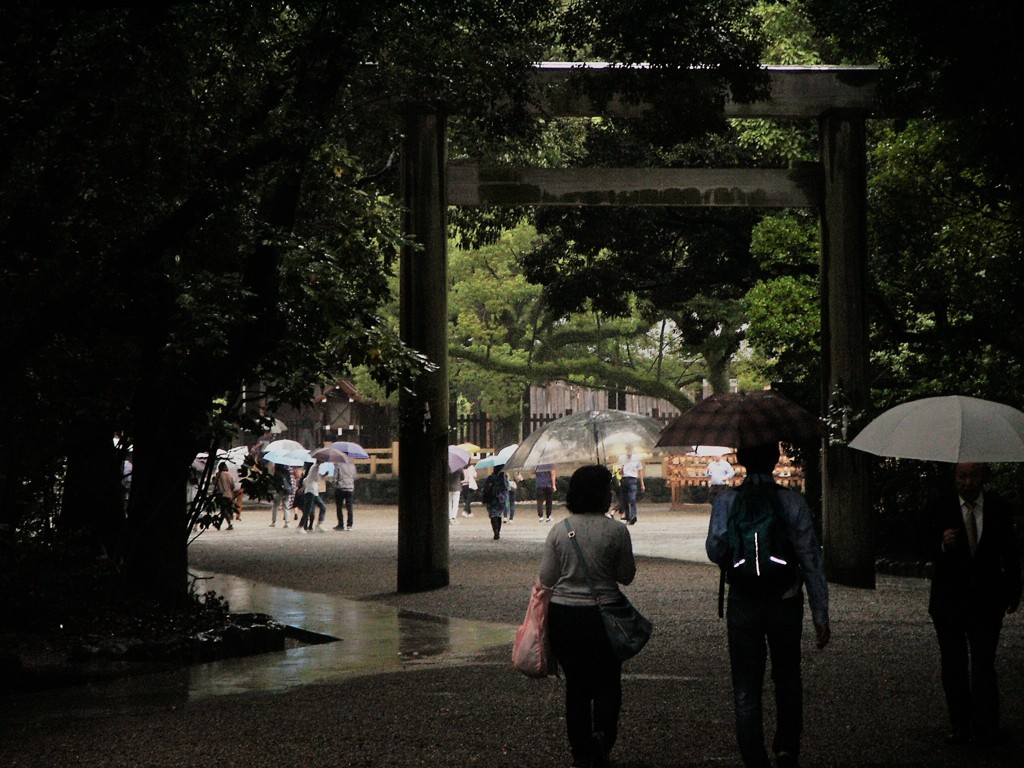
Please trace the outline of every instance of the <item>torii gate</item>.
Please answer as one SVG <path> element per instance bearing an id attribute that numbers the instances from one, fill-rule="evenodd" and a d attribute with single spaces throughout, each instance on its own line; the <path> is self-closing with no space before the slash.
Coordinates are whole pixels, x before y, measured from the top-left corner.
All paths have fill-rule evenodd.
<path id="1" fill-rule="evenodd" d="M 771 97 L 755 104 L 726 103 L 725 116 L 818 119 L 820 160 L 791 169 L 578 169 L 482 168 L 475 165 L 447 165 L 445 116 L 435 112 L 407 111 L 402 159 L 402 191 L 406 212 L 402 230 L 417 245 L 401 250 L 400 334 L 404 342 L 427 357 L 435 367 L 400 395 L 398 591 L 411 593 L 448 585 L 447 446 L 449 437 L 446 212 L 447 205 L 558 205 L 815 207 L 819 212 L 821 232 L 820 254 L 823 410 L 839 395 L 844 405 L 863 412 L 869 405 L 866 282 L 867 273 L 865 121 L 875 108 L 876 69 L 863 67 L 771 67 Z M 869 456 L 825 442 L 822 449 L 824 555 L 829 581 L 873 589 L 875 576 Z M 579 77 L 600 82 L 615 71 L 602 65 L 541 64 L 536 73 L 548 116 L 642 116 L 649 106 L 625 103 L 613 97 L 599 108 L 580 94 Z"/>

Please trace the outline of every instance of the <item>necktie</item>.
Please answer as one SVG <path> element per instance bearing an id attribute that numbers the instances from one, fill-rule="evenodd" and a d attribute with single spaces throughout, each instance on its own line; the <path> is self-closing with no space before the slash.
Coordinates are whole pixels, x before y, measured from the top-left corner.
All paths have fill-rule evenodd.
<path id="1" fill-rule="evenodd" d="M 977 529 L 977 523 L 974 512 L 974 505 L 969 502 L 965 502 L 964 506 L 966 511 L 965 520 L 969 548 L 972 556 L 974 555 L 977 547 L 977 540 L 978 536 Z"/>

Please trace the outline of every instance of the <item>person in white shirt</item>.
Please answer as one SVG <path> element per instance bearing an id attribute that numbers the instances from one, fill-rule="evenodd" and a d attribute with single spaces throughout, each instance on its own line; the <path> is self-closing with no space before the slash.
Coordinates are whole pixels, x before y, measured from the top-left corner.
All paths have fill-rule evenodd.
<path id="1" fill-rule="evenodd" d="M 478 490 L 477 471 L 472 463 L 463 469 L 462 492 L 462 499 L 464 506 L 464 510 L 461 514 L 465 517 L 472 517 L 473 513 L 471 507 L 471 503 L 476 491 Z"/>
<path id="2" fill-rule="evenodd" d="M 326 514 L 326 506 L 320 495 L 320 475 L 319 471 L 320 463 L 318 461 L 308 466 L 302 480 L 302 488 L 305 495 L 304 499 L 305 503 L 299 529 L 308 533 L 314 530 L 314 524 L 317 531 L 323 531 L 322 523 Z M 317 520 L 317 510 L 319 510 L 319 517 Z"/>
<path id="3" fill-rule="evenodd" d="M 706 470 L 706 474 L 710 479 L 709 503 L 714 504 L 715 499 L 720 493 L 728 488 L 730 484 L 729 482 L 736 474 L 733 466 L 721 456 L 717 456 L 714 460 L 709 463 Z"/>
<path id="4" fill-rule="evenodd" d="M 633 446 L 627 446 L 627 452 L 619 464 L 622 477 L 622 494 L 624 510 L 626 515 L 625 524 L 634 525 L 637 521 L 637 495 L 645 491 L 644 472 L 643 462 L 633 454 Z"/>

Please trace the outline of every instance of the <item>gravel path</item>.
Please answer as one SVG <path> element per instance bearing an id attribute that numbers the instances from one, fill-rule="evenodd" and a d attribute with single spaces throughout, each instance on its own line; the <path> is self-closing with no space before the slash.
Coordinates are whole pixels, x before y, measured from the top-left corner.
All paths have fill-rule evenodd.
<path id="1" fill-rule="evenodd" d="M 508 645 L 484 650 L 471 661 L 309 685 L 282 692 L 191 699 L 186 695 L 146 698 L 146 678 L 105 684 L 114 692 L 103 709 L 75 707 L 76 691 L 0 698 L 0 766 L 472 766 L 562 767 L 570 765 L 562 718 L 563 689 L 561 680 L 530 681 L 510 669 Z M 1005 724 L 1014 733 L 1013 743 L 989 751 L 940 744 L 948 726 L 938 678 L 938 652 L 926 611 L 927 581 L 880 575 L 875 591 L 832 586 L 833 642 L 825 651 L 814 650 L 808 617 L 805 623 L 805 705 L 804 766 L 1018 766 L 1024 763 L 1024 636 L 1019 615 L 1008 618 L 998 658 Z M 640 523 L 631 530 L 638 556 L 638 577 L 627 593 L 655 623 L 655 635 L 646 649 L 625 667 L 621 738 L 613 756 L 617 768 L 739 765 L 734 740 L 724 622 L 716 616 L 717 570 L 699 559 L 707 508 L 680 511 L 641 506 Z M 267 510 L 248 507 L 235 531 L 206 534 L 191 547 L 191 564 L 197 569 L 237 575 L 279 586 L 386 604 L 428 614 L 515 625 L 521 621 L 546 530 L 526 508 L 496 543 L 482 514 L 451 527 L 450 587 L 417 594 L 395 594 L 396 510 L 392 507 L 357 507 L 355 531 L 312 534 L 267 527 Z"/>

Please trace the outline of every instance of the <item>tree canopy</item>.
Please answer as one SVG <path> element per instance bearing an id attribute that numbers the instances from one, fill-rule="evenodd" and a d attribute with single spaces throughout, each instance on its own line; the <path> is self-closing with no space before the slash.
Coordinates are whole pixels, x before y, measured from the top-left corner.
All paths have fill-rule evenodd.
<path id="1" fill-rule="evenodd" d="M 264 398 L 300 401 L 319 383 L 360 362 L 393 387 L 423 367 L 378 315 L 400 238 L 391 161 L 398 147 L 398 112 L 407 108 L 457 109 L 469 119 L 494 120 L 511 130 L 528 69 L 539 56 L 551 5 L 543 0 L 449 3 L 395 1 L 303 4 L 222 2 L 56 10 L 32 5 L 10 10 L 0 35 L 4 183 L 0 189 L 5 358 L 20 363 L 4 370 L 2 413 L 19 439 L 2 446 L 6 531 L 20 530 L 37 492 L 66 472 L 69 486 L 57 520 L 101 532 L 96 520 L 107 519 L 100 543 L 126 567 L 126 584 L 144 585 L 155 597 L 173 599 L 185 592 L 185 476 L 194 453 L 222 439 L 248 408 L 252 428 L 258 410 L 241 399 L 246 382 L 260 382 Z M 123 524 L 118 499 L 70 493 L 84 477 L 117 488 L 121 472 L 110 441 L 116 431 L 134 444 L 132 492 Z"/>
<path id="2" fill-rule="evenodd" d="M 219 1 L 60 9 L 32 3 L 8 9 L 0 35 L 0 310 L 3 321 L 0 413 L 10 436 L 0 447 L 1 531 L 53 534 L 52 525 L 87 533 L 124 567 L 126 581 L 173 600 L 185 587 L 184 475 L 194 454 L 258 423 L 251 382 L 260 382 L 258 405 L 303 401 L 317 385 L 361 365 L 386 390 L 413 379 L 427 362 L 402 345 L 385 314 L 400 234 L 396 166 L 401 110 L 436 109 L 453 115 L 452 155 L 559 166 L 781 166 L 814 156 L 813 127 L 724 120 L 720 108 L 726 96 L 745 101 L 765 94 L 763 63 L 881 62 L 891 116 L 870 128 L 870 172 L 873 360 L 879 402 L 948 388 L 1018 402 L 1019 335 L 1014 332 L 1022 260 L 1021 71 L 1013 58 L 1018 8 L 989 0 L 926 7 L 908 0 L 768 3 L 751 0 L 427 0 L 362 0 L 303 3 Z M 532 378 L 579 377 L 677 392 L 696 356 L 717 390 L 724 386 L 733 354 L 749 341 L 760 348 L 763 374 L 796 381 L 815 377 L 814 223 L 801 215 L 650 209 L 643 211 L 531 211 L 533 230 L 520 226 L 524 212 L 460 212 L 452 222 L 470 250 L 453 256 L 453 354 L 461 384 L 489 402 L 507 402 Z M 651 120 L 534 120 L 527 111 L 533 62 L 555 58 L 645 65 L 655 84 L 645 91 L 626 68 L 616 68 L 615 88 L 657 107 Z M 125 516 L 114 433 L 134 444 L 135 473 Z M 670 346 L 679 353 L 673 365 L 661 367 Z M 706 77 L 681 78 L 693 66 Z"/>

